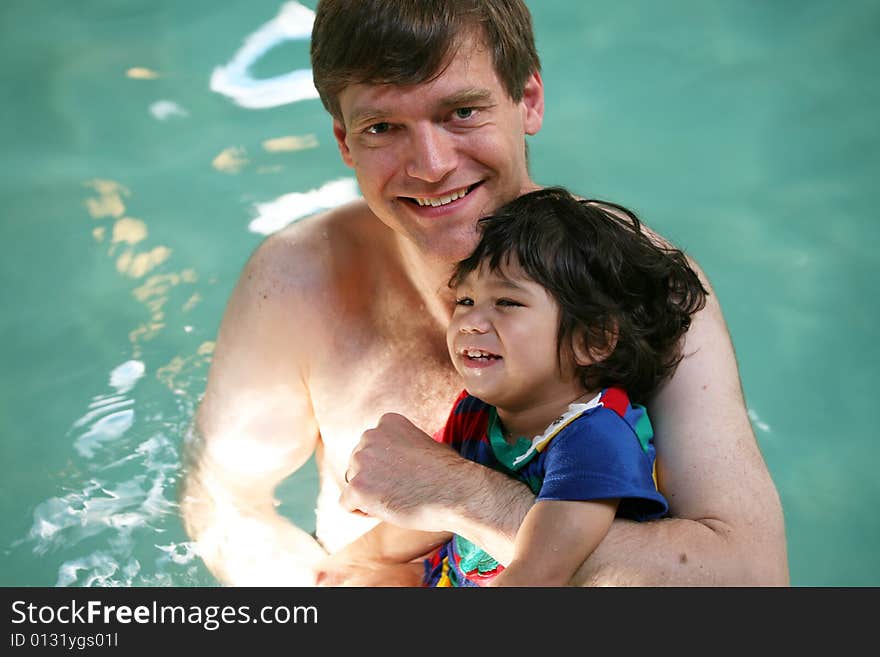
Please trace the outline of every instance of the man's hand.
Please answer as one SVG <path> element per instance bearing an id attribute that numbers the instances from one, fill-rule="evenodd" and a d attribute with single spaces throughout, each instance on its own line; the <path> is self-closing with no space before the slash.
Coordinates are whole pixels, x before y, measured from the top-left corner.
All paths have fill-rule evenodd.
<path id="1" fill-rule="evenodd" d="M 327 587 L 416 587 L 421 586 L 424 575 L 424 565 L 420 562 L 395 564 L 389 563 L 347 560 L 342 555 L 330 555 L 316 565 L 316 585 Z"/>
<path id="2" fill-rule="evenodd" d="M 437 442 L 402 415 L 391 413 L 382 416 L 377 426 L 365 432 L 352 454 L 345 476 L 347 484 L 339 501 L 344 508 L 378 518 L 402 527 L 427 531 L 445 531 L 441 519 L 436 511 L 446 506 L 452 499 L 449 481 L 450 469 L 467 462 L 447 446 Z"/>
<path id="3" fill-rule="evenodd" d="M 506 564 L 512 555 L 514 538 L 522 520 L 534 502 L 534 495 L 526 485 L 507 475 L 462 457 L 446 444 L 436 442 L 407 419 L 397 414 L 391 413 L 382 416 L 377 426 L 365 432 L 352 454 L 345 477 L 348 483 L 340 498 L 340 504 L 346 509 L 375 517 L 399 527 L 427 532 L 454 532 L 481 546 L 501 563 Z"/>

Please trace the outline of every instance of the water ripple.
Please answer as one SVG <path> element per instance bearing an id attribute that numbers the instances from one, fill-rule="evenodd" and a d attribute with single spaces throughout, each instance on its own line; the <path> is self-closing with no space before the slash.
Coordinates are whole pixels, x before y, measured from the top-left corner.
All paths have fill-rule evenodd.
<path id="1" fill-rule="evenodd" d="M 135 422 L 138 404 L 130 395 L 147 370 L 141 361 L 128 361 L 113 370 L 108 381 L 113 391 L 93 397 L 86 413 L 72 423 L 73 448 L 82 459 L 82 473 L 80 483 L 75 477 L 66 479 L 66 493 L 42 501 L 34 510 L 32 526 L 26 538 L 18 542 L 30 544 L 34 553 L 42 558 L 55 553 L 62 559 L 58 570 L 56 586 L 169 586 L 177 582 L 195 580 L 197 564 L 189 543 L 170 540 L 171 528 L 180 531 L 176 487 L 180 475 L 179 428 L 158 417 L 144 417 Z M 191 408 L 185 408 L 183 417 L 189 417 Z M 164 541 L 155 541 L 157 536 L 167 536 Z"/>

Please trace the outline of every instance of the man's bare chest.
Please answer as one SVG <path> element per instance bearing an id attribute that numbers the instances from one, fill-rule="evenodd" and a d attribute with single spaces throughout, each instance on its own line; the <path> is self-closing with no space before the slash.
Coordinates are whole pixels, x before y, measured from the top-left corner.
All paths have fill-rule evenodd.
<path id="1" fill-rule="evenodd" d="M 366 335 L 359 335 L 334 343 L 331 354 L 315 354 L 309 373 L 309 387 L 314 414 L 320 431 L 326 464 L 334 470 L 345 468 L 350 454 L 363 432 L 375 426 L 384 413 L 400 413 L 430 435 L 443 426 L 456 396 L 460 392 L 461 382 L 450 362 L 444 343 L 438 340 L 436 335 L 410 330 L 409 340 L 385 331 Z"/>

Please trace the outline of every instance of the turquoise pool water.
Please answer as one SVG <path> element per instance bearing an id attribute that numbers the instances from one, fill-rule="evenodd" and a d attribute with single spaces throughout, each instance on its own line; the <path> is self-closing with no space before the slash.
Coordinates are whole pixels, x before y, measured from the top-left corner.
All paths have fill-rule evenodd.
<path id="1" fill-rule="evenodd" d="M 99 0 L 71 3 L 34 0 L 0 5 L 0 51 L 5 101 L 0 106 L 0 241 L 3 245 L 0 330 L 0 487 L 1 586 L 213 585 L 217 583 L 191 550 L 179 519 L 176 499 L 181 473 L 181 441 L 205 382 L 213 341 L 226 299 L 247 256 L 267 233 L 358 193 L 331 140 L 329 120 L 308 85 L 308 19 L 314 3 Z M 870 380 L 878 373 L 877 331 L 880 230 L 869 197 L 880 176 L 880 130 L 877 118 L 880 3 L 682 1 L 659 3 L 532 1 L 547 94 L 546 126 L 529 144 L 535 179 L 626 204 L 697 257 L 713 281 L 732 330 L 755 432 L 784 501 L 793 584 L 804 586 L 880 586 L 880 513 L 871 510 L 880 493 L 875 463 L 880 455 Z M 308 467 L 283 484 L 281 511 L 311 529 L 315 471 Z"/>

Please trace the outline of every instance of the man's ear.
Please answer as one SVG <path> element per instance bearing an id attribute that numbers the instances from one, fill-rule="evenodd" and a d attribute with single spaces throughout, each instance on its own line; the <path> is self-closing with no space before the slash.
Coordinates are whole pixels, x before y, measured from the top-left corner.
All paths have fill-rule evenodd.
<path id="1" fill-rule="evenodd" d="M 576 363 L 580 366 L 588 366 L 605 360 L 614 352 L 618 339 L 618 331 L 616 325 L 610 329 L 594 329 L 588 334 L 583 330 L 576 330 L 572 336 L 572 349 Z"/>
<path id="2" fill-rule="evenodd" d="M 534 135 L 539 131 L 542 125 L 544 113 L 544 93 L 543 82 L 540 73 L 536 71 L 529 76 L 526 82 L 521 103 L 524 112 L 523 116 L 524 130 L 527 135 Z"/>
<path id="3" fill-rule="evenodd" d="M 337 119 L 333 119 L 333 133 L 343 162 L 349 167 L 354 168 L 354 164 L 351 152 L 346 142 L 347 131 L 343 123 Z"/>

